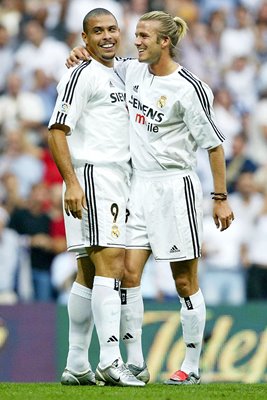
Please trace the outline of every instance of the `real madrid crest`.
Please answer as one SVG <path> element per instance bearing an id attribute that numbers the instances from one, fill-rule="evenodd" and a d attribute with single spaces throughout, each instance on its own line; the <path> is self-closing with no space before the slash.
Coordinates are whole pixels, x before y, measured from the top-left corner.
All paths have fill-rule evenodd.
<path id="1" fill-rule="evenodd" d="M 120 236 L 120 232 L 118 227 L 115 223 L 114 225 L 113 223 L 111 233 L 112 237 L 117 238 Z"/>
<path id="2" fill-rule="evenodd" d="M 165 96 L 161 96 L 157 102 L 157 106 L 160 108 L 166 107 L 165 106 L 167 101 L 167 97 Z"/>

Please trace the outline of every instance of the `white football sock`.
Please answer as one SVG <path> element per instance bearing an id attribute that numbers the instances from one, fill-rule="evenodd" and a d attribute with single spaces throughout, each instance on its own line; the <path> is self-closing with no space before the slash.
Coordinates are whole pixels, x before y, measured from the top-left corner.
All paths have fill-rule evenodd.
<path id="1" fill-rule="evenodd" d="M 182 305 L 181 310 L 181 320 L 183 331 L 183 335 L 184 341 L 186 345 L 186 349 L 185 358 L 180 369 L 186 373 L 194 372 L 197 375 L 199 375 L 199 364 L 203 338 L 205 324 L 206 318 L 206 309 L 204 299 L 200 288 L 197 293 L 189 297 L 183 298 L 179 298 Z"/>
<path id="2" fill-rule="evenodd" d="M 139 287 L 129 288 L 121 288 L 121 317 L 120 336 L 124 343 L 126 347 L 127 355 L 127 363 L 132 364 L 139 367 L 142 367 L 144 363 L 141 338 L 142 334 L 142 327 L 144 312 L 144 308 L 141 290 L 140 285 Z"/>
<path id="3" fill-rule="evenodd" d="M 93 317 L 91 309 L 91 300 L 92 290 L 74 281 L 71 291 L 68 302 L 69 328 L 69 349 L 66 368 L 71 371 L 77 373 L 83 372 L 91 368 L 88 358 L 88 350 L 90 345 L 93 327 Z"/>
<path id="4" fill-rule="evenodd" d="M 92 307 L 96 329 L 98 336 L 100 348 L 100 354 L 99 363 L 101 368 L 105 368 L 113 363 L 113 361 L 121 357 L 119 345 L 120 317 L 121 305 L 119 293 L 119 281 L 113 278 L 109 278 L 100 276 L 95 276 L 92 292 Z"/>

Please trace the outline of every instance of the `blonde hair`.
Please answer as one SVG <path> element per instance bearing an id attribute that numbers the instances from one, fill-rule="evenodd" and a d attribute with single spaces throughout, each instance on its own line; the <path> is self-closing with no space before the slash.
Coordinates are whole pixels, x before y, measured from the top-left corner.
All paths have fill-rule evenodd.
<path id="1" fill-rule="evenodd" d="M 160 22 L 160 27 L 158 31 L 158 38 L 169 37 L 171 42 L 170 51 L 170 56 L 173 57 L 175 56 L 175 48 L 182 38 L 186 35 L 188 27 L 185 21 L 181 18 L 177 16 L 173 17 L 169 14 L 162 11 L 151 11 L 141 16 L 140 21 L 147 21 L 151 20 Z"/>

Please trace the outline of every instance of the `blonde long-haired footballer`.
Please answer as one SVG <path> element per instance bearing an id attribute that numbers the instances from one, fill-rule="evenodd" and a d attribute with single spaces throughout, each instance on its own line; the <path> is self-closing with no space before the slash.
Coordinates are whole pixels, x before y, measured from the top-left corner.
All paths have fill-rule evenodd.
<path id="1" fill-rule="evenodd" d="M 157 33 L 159 40 L 165 37 L 169 37 L 171 44 L 170 48 L 169 46 L 170 55 L 173 59 L 176 55 L 178 43 L 183 39 L 187 32 L 188 28 L 187 23 L 181 18 L 177 16 L 173 17 L 171 15 L 161 11 L 152 11 L 143 15 L 138 21 L 160 21 L 160 27 Z"/>

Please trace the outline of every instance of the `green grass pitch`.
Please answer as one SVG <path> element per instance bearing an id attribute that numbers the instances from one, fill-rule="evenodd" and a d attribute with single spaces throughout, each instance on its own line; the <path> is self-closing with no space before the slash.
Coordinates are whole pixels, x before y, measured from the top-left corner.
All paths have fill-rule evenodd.
<path id="1" fill-rule="evenodd" d="M 267 386 L 265 383 L 261 384 L 221 384 L 206 384 L 182 387 L 180 386 L 169 386 L 158 383 L 156 384 L 149 384 L 142 388 L 100 387 L 90 386 L 78 387 L 68 386 L 63 386 L 58 383 L 0 383 L 0 399 L 3 400 L 96 400 L 176 400 L 245 400 L 249 399 L 262 400 L 267 400 Z"/>

